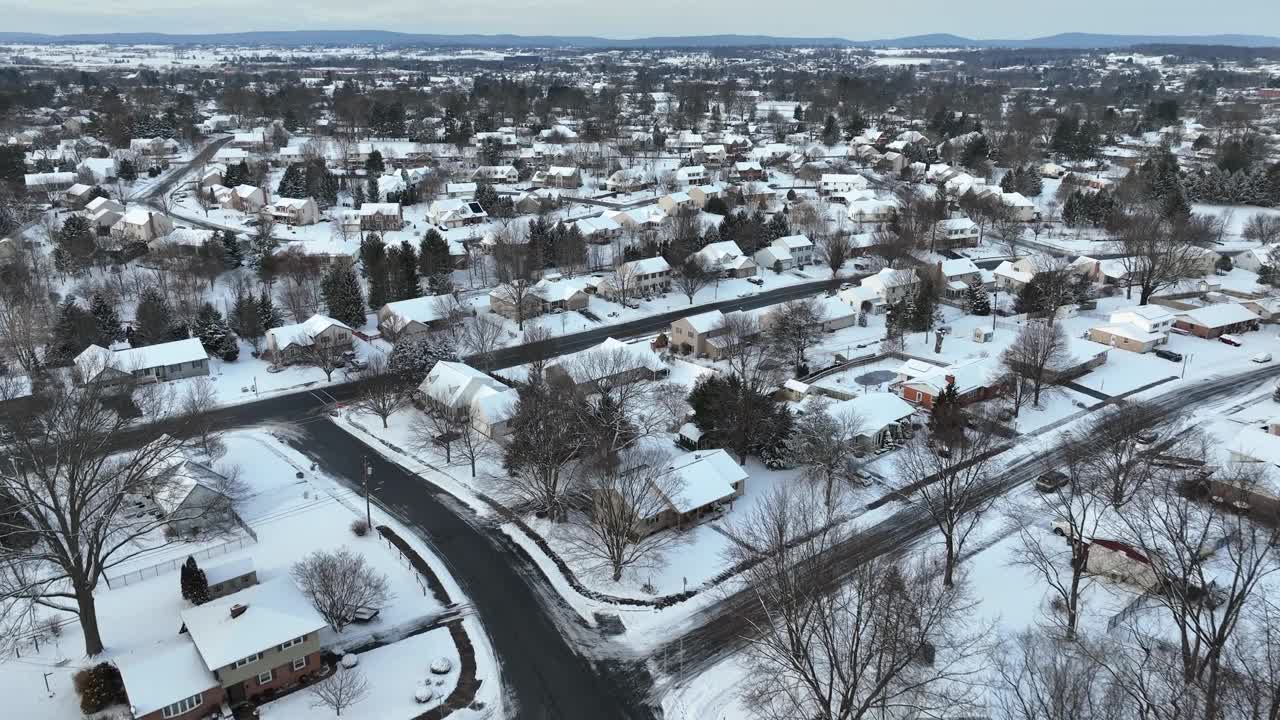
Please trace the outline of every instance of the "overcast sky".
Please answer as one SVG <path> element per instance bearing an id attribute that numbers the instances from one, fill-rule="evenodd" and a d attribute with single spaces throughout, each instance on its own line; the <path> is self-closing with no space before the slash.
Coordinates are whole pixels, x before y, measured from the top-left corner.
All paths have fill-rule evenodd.
<path id="1" fill-rule="evenodd" d="M 835 36 L 858 40 L 944 32 L 979 38 L 1025 38 L 1064 32 L 1152 34 L 1280 33 L 1280 3 L 1273 0 L 1079 0 L 1028 3 L 1005 0 L 921 0 L 899 5 L 861 0 L 793 0 L 765 5 L 737 0 L 649 0 L 641 2 L 562 0 L 311 0 L 304 3 L 255 0 L 67 0 L 0 0 L 4 30 L 55 33 L 154 31 L 176 33 L 312 29 L 383 29 L 409 32 L 592 35 L 615 38 L 733 33 L 787 36 Z M 764 7 L 777 11 L 777 16 L 767 16 Z"/>

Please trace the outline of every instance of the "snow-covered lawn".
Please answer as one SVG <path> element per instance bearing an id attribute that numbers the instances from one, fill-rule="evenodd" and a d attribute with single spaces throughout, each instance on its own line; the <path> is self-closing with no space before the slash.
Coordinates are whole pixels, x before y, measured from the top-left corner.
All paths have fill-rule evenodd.
<path id="1" fill-rule="evenodd" d="M 438 705 L 454 688 L 458 682 L 460 665 L 458 653 L 447 628 L 437 628 L 358 655 L 358 666 L 353 670 L 337 669 L 336 672 L 358 672 L 364 675 L 370 690 L 364 699 L 342 712 L 344 717 L 374 720 L 408 720 Z M 322 705 L 317 707 L 314 695 L 305 689 L 258 708 L 262 720 L 311 720 L 318 717 L 327 717 L 332 712 Z M 416 701 L 415 694 L 424 683 L 435 696 L 431 701 L 422 704 Z M 432 664 L 441 660 L 447 661 L 450 669 L 447 673 L 437 674 L 431 671 Z"/>

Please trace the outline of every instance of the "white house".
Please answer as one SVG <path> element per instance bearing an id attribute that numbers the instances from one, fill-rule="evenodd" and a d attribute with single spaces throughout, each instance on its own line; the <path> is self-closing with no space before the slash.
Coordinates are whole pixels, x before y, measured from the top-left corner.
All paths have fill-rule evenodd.
<path id="1" fill-rule="evenodd" d="M 1020 221 L 1025 222 L 1029 222 L 1035 219 L 1036 213 L 1035 204 L 1029 199 L 1017 192 L 1011 193 L 1001 193 L 1001 202 L 1012 211 L 1015 218 Z"/>
<path id="2" fill-rule="evenodd" d="M 684 186 L 702 185 L 706 183 L 708 179 L 706 168 L 702 165 L 694 165 L 678 168 L 676 171 L 676 181 Z"/>
<path id="3" fill-rule="evenodd" d="M 827 195 L 838 193 L 845 193 L 867 189 L 868 185 L 867 179 L 861 175 L 855 174 L 833 174 L 829 173 L 821 176 L 818 189 L 820 194 Z"/>
<path id="4" fill-rule="evenodd" d="M 311 225 L 319 222 L 321 217 L 320 211 L 313 198 L 278 198 L 263 210 L 273 217 L 289 225 L 302 226 Z"/>
<path id="5" fill-rule="evenodd" d="M 173 223 L 166 215 L 141 208 L 134 208 L 126 212 L 111 226 L 110 231 L 111 236 L 126 242 L 148 243 L 156 238 L 170 234 L 173 230 Z"/>
<path id="6" fill-rule="evenodd" d="M 862 279 L 860 285 L 870 290 L 890 304 L 894 304 L 914 293 L 919 282 L 914 269 L 897 270 L 885 267 L 876 274 Z"/>
<path id="7" fill-rule="evenodd" d="M 118 384 L 132 382 L 156 382 L 208 375 L 208 355 L 198 338 L 186 339 L 114 352 L 96 345 L 91 345 L 73 359 L 73 370 L 77 381 L 83 384 Z"/>
<path id="8" fill-rule="evenodd" d="M 431 205 L 428 211 L 428 219 L 437 226 L 447 228 L 454 228 L 483 222 L 489 215 L 478 202 L 456 199 L 435 200 Z"/>
<path id="9" fill-rule="evenodd" d="M 751 257 L 745 255 L 737 243 L 731 240 L 727 240 L 709 244 L 695 254 L 704 265 L 713 271 L 725 274 L 731 277 L 748 277 L 755 274 L 758 267 Z"/>

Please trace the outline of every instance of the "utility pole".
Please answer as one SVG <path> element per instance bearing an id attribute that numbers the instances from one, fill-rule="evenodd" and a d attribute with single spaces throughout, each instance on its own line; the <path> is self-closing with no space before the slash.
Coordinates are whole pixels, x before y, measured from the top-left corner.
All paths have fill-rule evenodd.
<path id="1" fill-rule="evenodd" d="M 369 527 L 372 527 L 371 516 L 371 506 L 369 484 L 369 478 L 372 472 L 367 456 L 362 459 L 363 469 L 363 473 L 362 471 L 364 492 L 366 500 L 366 522 Z"/>

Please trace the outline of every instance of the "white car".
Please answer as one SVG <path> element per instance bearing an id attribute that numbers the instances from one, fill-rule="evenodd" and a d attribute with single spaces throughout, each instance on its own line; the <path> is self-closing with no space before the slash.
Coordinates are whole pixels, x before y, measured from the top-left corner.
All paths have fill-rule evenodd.
<path id="1" fill-rule="evenodd" d="M 1250 359 L 1256 363 L 1266 363 L 1272 361 L 1272 355 L 1269 353 L 1260 353 L 1255 355 Z"/>

